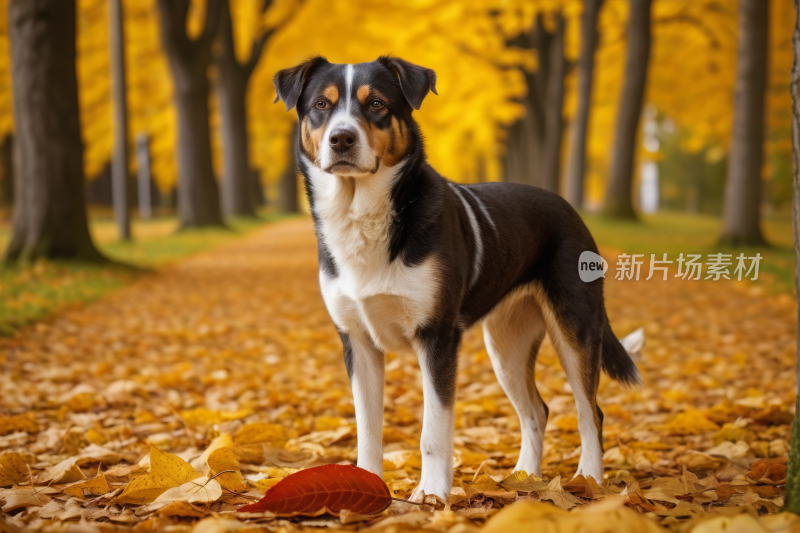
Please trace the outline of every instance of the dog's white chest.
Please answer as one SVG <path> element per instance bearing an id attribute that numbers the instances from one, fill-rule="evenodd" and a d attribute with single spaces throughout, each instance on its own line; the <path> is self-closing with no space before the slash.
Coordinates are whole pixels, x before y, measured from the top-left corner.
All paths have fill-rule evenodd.
<path id="1" fill-rule="evenodd" d="M 389 193 L 392 176 L 374 176 L 366 183 L 335 178 L 315 187 L 315 211 L 320 221 L 320 236 L 334 261 L 337 272 L 335 278 L 320 271 L 320 287 L 328 310 L 337 327 L 351 334 L 361 332 L 369 334 L 375 344 L 384 351 L 401 351 L 409 349 L 416 330 L 430 317 L 434 309 L 438 284 L 436 262 L 432 257 L 417 265 L 407 266 L 399 259 L 390 262 L 390 231 L 393 214 Z"/>

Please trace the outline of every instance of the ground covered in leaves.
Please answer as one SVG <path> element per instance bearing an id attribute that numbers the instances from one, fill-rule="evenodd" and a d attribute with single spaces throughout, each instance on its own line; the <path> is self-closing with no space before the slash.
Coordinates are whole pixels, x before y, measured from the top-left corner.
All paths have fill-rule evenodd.
<path id="1" fill-rule="evenodd" d="M 511 472 L 520 449 L 519 422 L 492 371 L 479 330 L 466 334 L 461 352 L 456 427 L 455 482 L 449 502 L 430 501 L 422 507 L 396 502 L 379 516 L 339 515 L 301 519 L 236 513 L 239 507 L 258 499 L 284 476 L 314 465 L 356 461 L 354 412 L 339 341 L 318 292 L 315 241 L 307 219 L 277 223 L 245 238 L 166 269 L 82 309 L 72 309 L 0 342 L 0 531 L 112 531 L 247 531 L 328 527 L 390 531 L 428 530 L 457 533 L 473 531 L 619 531 L 717 531 L 726 526 L 745 531 L 795 531 L 800 525 L 792 515 L 777 514 L 783 503 L 788 438 L 795 396 L 795 301 L 787 294 L 769 295 L 754 284 L 674 281 L 607 282 L 607 309 L 618 337 L 644 326 L 647 345 L 638 363 L 647 386 L 629 391 L 603 377 L 598 400 L 605 413 L 605 480 L 573 478 L 581 450 L 573 399 L 553 347 L 546 341 L 537 363 L 538 388 L 550 408 L 542 479 Z M 395 498 L 406 498 L 419 480 L 422 406 L 419 369 L 412 354 L 387 355 L 384 478 Z"/>

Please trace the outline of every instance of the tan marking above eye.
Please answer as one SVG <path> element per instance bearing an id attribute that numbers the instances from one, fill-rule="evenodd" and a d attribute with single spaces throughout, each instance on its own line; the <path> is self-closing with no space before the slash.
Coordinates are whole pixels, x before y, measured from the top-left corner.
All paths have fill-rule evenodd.
<path id="1" fill-rule="evenodd" d="M 322 94 L 333 104 L 337 104 L 339 97 L 339 92 L 337 86 L 331 85 L 324 90 Z"/>
<path id="2" fill-rule="evenodd" d="M 357 91 L 357 97 L 360 103 L 364 104 L 369 96 L 371 91 L 370 85 L 361 85 Z"/>

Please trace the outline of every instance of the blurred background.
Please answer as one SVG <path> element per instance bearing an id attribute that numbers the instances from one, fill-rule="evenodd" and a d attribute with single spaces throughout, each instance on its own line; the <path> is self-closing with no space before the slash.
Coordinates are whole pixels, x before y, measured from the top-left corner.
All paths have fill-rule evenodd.
<path id="1" fill-rule="evenodd" d="M 788 89 L 792 59 L 793 0 L 99 0 L 0 0 L 0 241 L 8 265 L 45 262 L 38 272 L 45 277 L 52 260 L 117 261 L 152 267 L 208 245 L 220 231 L 242 231 L 275 217 L 307 210 L 290 143 L 297 115 L 274 103 L 273 73 L 319 53 L 333 62 L 364 62 L 387 52 L 436 70 L 438 95 L 428 97 L 416 117 L 424 131 L 430 163 L 446 177 L 464 183 L 501 180 L 533 184 L 558 192 L 581 211 L 602 247 L 622 252 L 705 252 L 752 247 L 765 250 L 764 272 L 771 289 L 792 290 L 791 213 L 791 101 Z M 31 270 L 0 274 L 0 295 L 31 295 Z M 210 233 L 174 235 L 175 229 L 212 228 Z"/>

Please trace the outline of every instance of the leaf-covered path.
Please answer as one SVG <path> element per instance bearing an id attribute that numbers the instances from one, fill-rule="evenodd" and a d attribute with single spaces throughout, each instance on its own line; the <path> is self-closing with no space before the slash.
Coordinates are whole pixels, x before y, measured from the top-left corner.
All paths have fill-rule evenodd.
<path id="1" fill-rule="evenodd" d="M 223 531 L 240 527 L 231 513 L 299 467 L 356 460 L 353 406 L 338 339 L 318 292 L 315 242 L 308 219 L 273 224 L 246 238 L 177 264 L 85 308 L 70 310 L 0 343 L 0 488 L 5 528 L 56 531 L 86 520 L 83 531 L 135 527 L 142 531 L 221 527 Z M 790 295 L 768 295 L 750 283 L 666 281 L 609 282 L 606 287 L 608 313 L 618 336 L 644 326 L 647 345 L 639 362 L 647 387 L 626 391 L 604 377 L 598 401 L 605 412 L 606 483 L 602 486 L 581 479 L 568 483 L 577 467 L 580 445 L 572 397 L 552 346 L 546 341 L 537 364 L 537 383 L 551 413 L 546 434 L 542 484 L 531 479 L 527 491 L 496 485 L 510 474 L 519 450 L 519 422 L 494 376 L 478 329 L 468 332 L 461 351 L 456 427 L 456 480 L 448 512 L 396 514 L 406 509 L 395 503 L 384 516 L 355 527 L 470 531 L 515 499 L 550 502 L 566 510 L 602 499 L 607 520 L 642 520 L 685 531 L 702 521 L 714 530 L 724 521 L 758 521 L 771 532 L 789 526 L 788 518 L 757 518 L 781 508 L 789 428 L 794 403 L 795 303 Z M 387 355 L 384 478 L 395 497 L 406 497 L 419 479 L 422 400 L 418 368 L 412 354 Z M 548 503 L 539 503 L 505 515 L 506 527 L 516 519 L 575 523 L 587 510 L 561 515 Z M 193 475 L 208 477 L 230 469 L 198 495 Z M 288 523 L 276 519 L 260 521 L 268 529 Z M 150 455 L 150 445 L 171 454 Z M 314 525 L 330 525 L 323 516 Z"/>

